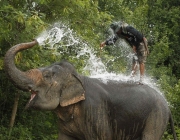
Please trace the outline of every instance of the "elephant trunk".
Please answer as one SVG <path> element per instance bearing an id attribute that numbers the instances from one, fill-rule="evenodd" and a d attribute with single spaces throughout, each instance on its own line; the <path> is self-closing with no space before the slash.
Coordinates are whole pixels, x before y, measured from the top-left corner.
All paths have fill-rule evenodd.
<path id="1" fill-rule="evenodd" d="M 28 90 L 28 84 L 32 81 L 28 75 L 24 72 L 19 70 L 16 66 L 14 62 L 15 56 L 18 52 L 32 47 L 37 44 L 39 43 L 35 40 L 34 41 L 27 43 L 22 43 L 14 46 L 8 50 L 5 56 L 4 61 L 4 68 L 7 73 L 9 77 L 17 87 L 23 90 Z"/>

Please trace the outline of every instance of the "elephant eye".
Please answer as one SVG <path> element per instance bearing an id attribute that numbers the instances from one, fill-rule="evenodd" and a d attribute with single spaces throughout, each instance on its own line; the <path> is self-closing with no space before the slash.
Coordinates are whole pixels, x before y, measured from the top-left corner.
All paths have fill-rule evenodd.
<path id="1" fill-rule="evenodd" d="M 52 72 L 52 76 L 56 75 L 55 74 L 55 72 Z"/>
<path id="2" fill-rule="evenodd" d="M 46 79 L 50 78 L 51 76 L 50 72 L 46 71 L 43 73 L 43 77 Z"/>

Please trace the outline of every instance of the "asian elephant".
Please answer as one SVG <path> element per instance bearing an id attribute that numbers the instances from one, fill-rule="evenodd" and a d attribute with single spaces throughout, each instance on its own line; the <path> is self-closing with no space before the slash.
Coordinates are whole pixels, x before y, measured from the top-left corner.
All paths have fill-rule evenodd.
<path id="1" fill-rule="evenodd" d="M 59 118 L 59 129 L 58 140 L 160 140 L 169 122 L 171 123 L 174 139 L 177 140 L 170 110 L 167 102 L 164 96 L 162 95 L 154 89 L 145 84 L 141 85 L 135 84 L 137 83 L 110 80 L 105 83 L 102 80 L 81 75 L 77 73 L 73 65 L 66 61 L 58 62 L 46 67 L 33 69 L 23 72 L 16 67 L 14 61 L 16 53 L 23 50 L 28 49 L 38 44 L 39 43 L 35 40 L 31 42 L 19 44 L 14 46 L 7 51 L 4 60 L 4 68 L 12 82 L 19 88 L 25 91 L 29 91 L 31 94 L 30 99 L 25 107 L 28 108 L 43 110 L 52 110 L 56 112 Z"/>

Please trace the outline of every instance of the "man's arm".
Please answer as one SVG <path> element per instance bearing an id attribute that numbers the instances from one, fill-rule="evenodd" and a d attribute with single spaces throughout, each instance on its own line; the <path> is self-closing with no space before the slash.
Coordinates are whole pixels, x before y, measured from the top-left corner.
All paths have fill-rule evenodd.
<path id="1" fill-rule="evenodd" d="M 113 37 L 108 39 L 100 44 L 100 46 L 101 48 L 105 46 L 106 45 L 112 45 L 117 41 L 118 37 L 116 36 Z"/>
<path id="2" fill-rule="evenodd" d="M 147 40 L 144 36 L 143 38 L 143 42 L 145 46 L 147 53 L 147 55 L 149 55 L 149 51 L 148 47 Z"/>

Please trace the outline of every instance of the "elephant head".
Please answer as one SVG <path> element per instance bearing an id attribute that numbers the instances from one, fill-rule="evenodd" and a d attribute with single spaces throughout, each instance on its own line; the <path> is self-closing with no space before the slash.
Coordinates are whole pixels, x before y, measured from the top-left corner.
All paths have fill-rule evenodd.
<path id="1" fill-rule="evenodd" d="M 15 56 L 18 52 L 32 47 L 39 43 L 36 40 L 28 43 L 24 43 L 16 45 L 9 49 L 6 54 L 4 60 L 4 67 L 9 77 L 17 87 L 25 91 L 29 91 L 31 92 L 31 96 L 29 101 L 26 106 L 26 108 L 30 108 L 29 107 L 37 109 L 47 110 L 51 110 L 55 109 L 58 105 L 65 106 L 67 106 L 78 102 L 85 99 L 84 91 L 81 78 L 77 73 L 74 68 L 71 64 L 65 61 L 59 63 L 55 63 L 49 66 L 41 68 L 33 69 L 29 70 L 25 72 L 22 71 L 17 68 L 14 62 Z"/>

